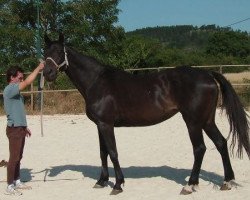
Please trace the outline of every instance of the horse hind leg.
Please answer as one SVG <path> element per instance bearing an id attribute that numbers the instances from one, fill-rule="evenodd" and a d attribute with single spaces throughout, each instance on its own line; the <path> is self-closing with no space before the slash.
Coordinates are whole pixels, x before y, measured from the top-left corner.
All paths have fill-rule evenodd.
<path id="1" fill-rule="evenodd" d="M 233 170 L 231 164 L 228 151 L 227 144 L 227 140 L 226 140 L 218 129 L 214 121 L 213 121 L 209 123 L 204 127 L 204 130 L 210 139 L 212 140 L 220 154 L 221 155 L 224 169 L 224 182 L 221 187 L 221 190 L 230 190 L 231 188 L 231 183 L 235 178 Z"/>
<path id="2" fill-rule="evenodd" d="M 206 148 L 203 137 L 202 133 L 202 129 L 200 126 L 195 123 L 191 122 L 189 122 L 184 118 L 185 121 L 188 129 L 191 142 L 193 147 L 194 161 L 194 162 L 190 178 L 189 177 L 188 185 L 184 186 L 180 194 L 189 194 L 197 190 L 199 182 L 199 176 L 202 163 Z"/>

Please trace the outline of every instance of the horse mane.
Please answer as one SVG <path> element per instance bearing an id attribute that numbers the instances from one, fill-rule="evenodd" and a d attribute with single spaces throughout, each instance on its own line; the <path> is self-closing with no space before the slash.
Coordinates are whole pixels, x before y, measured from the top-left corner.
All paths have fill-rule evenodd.
<path id="1" fill-rule="evenodd" d="M 88 62 L 89 62 L 95 65 L 101 66 L 106 71 L 117 71 L 126 73 L 131 74 L 118 67 L 106 64 L 102 62 L 93 56 L 89 55 L 85 52 L 81 52 L 69 46 L 67 46 L 67 50 L 68 49 L 72 52 L 80 58 L 78 59 L 82 59 L 86 60 L 87 58 Z"/>

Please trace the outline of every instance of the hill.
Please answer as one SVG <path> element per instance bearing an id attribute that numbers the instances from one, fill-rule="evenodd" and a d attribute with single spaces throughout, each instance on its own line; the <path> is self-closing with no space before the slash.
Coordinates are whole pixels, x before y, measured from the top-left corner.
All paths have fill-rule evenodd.
<path id="1" fill-rule="evenodd" d="M 233 31 L 229 28 L 223 28 L 213 25 L 202 26 L 200 27 L 189 25 L 182 25 L 178 26 L 171 26 L 155 27 L 151 27 L 140 29 L 134 30 L 136 31 L 126 32 L 127 36 L 133 36 L 137 35 L 144 36 L 144 37 L 158 40 L 161 43 L 165 45 L 170 48 L 189 49 L 198 50 L 196 49 L 203 50 L 207 46 L 209 38 L 213 33 L 220 31 Z"/>

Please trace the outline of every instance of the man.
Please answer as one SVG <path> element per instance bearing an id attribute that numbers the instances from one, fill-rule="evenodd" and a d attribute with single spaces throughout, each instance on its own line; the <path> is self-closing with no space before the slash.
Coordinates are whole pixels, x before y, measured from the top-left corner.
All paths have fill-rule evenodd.
<path id="1" fill-rule="evenodd" d="M 26 185 L 20 181 L 20 162 L 22 158 L 25 141 L 25 137 L 31 136 L 31 132 L 27 127 L 26 114 L 24 104 L 23 97 L 19 92 L 23 90 L 33 82 L 39 73 L 44 68 L 44 64 L 42 61 L 35 70 L 24 80 L 24 75 L 23 71 L 20 67 L 16 66 L 10 67 L 7 71 L 6 75 L 8 84 L 5 88 L 3 93 L 4 101 L 4 109 L 6 113 L 7 117 L 7 123 L 6 134 L 8 138 L 9 142 L 9 160 L 7 166 L 7 188 L 5 194 L 12 195 L 23 195 L 19 190 L 26 189 L 31 189 L 31 187 Z"/>

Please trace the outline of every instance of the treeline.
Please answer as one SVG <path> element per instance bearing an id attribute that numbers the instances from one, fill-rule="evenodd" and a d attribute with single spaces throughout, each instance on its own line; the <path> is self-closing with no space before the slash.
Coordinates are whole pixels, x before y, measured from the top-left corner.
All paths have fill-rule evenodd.
<path id="1" fill-rule="evenodd" d="M 21 65 L 25 71 L 30 71 L 37 65 L 37 55 L 38 51 L 43 50 L 43 36 L 45 32 L 55 39 L 58 37 L 58 32 L 63 32 L 65 36 L 67 45 L 72 47 L 80 52 L 93 56 L 105 64 L 115 66 L 121 68 L 140 68 L 166 66 L 189 65 L 232 64 L 250 64 L 250 36 L 248 32 L 234 31 L 229 28 L 223 28 L 213 25 L 206 25 L 199 27 L 187 25 L 185 26 L 178 26 L 146 28 L 125 33 L 124 28 L 117 25 L 119 11 L 118 7 L 119 0 L 71 0 L 67 1 L 57 0 L 43 0 L 39 1 L 31 0 L 17 0 L 13 1 L 5 0 L 0 0 L 0 74 L 5 73 L 8 66 L 16 64 Z M 62 75 L 53 87 L 72 87 Z M 0 82 L 1 90 L 6 83 L 4 78 L 0 78 Z M 39 33 L 41 37 L 42 46 L 39 50 L 39 39 L 38 37 Z M 37 16 L 39 10 L 39 17 L 40 25 L 39 27 Z"/>
<path id="2" fill-rule="evenodd" d="M 152 67 L 159 66 L 191 65 L 227 64 L 250 64 L 250 36 L 248 32 L 234 31 L 229 28 L 223 28 L 213 25 L 204 25 L 200 27 L 188 25 L 184 25 L 182 26 L 152 27 L 141 29 L 126 33 L 127 37 L 135 43 L 141 40 L 141 45 L 137 45 L 145 48 L 143 49 L 148 49 L 147 54 L 148 59 L 142 60 L 139 67 L 148 66 Z M 143 52 L 142 47 L 141 50 Z"/>

